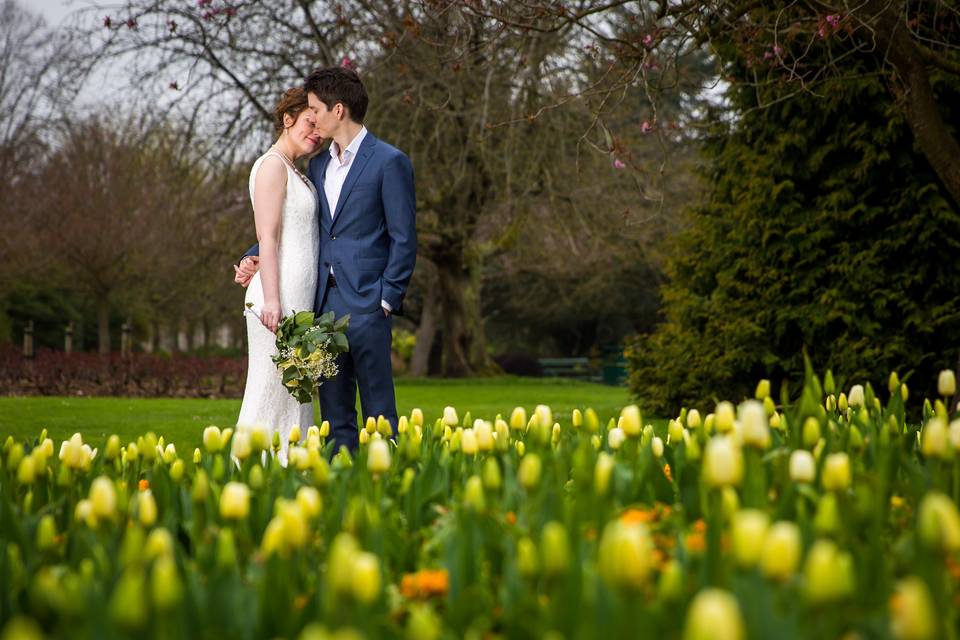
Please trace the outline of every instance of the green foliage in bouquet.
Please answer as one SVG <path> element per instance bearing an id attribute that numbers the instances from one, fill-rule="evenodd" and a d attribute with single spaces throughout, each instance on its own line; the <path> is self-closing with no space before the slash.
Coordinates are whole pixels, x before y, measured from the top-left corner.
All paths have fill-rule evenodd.
<path id="1" fill-rule="evenodd" d="M 345 332 L 350 320 L 349 314 L 336 319 L 333 311 L 317 316 L 313 311 L 300 311 L 284 318 L 278 325 L 276 343 L 278 354 L 272 357 L 282 376 L 282 382 L 289 393 L 301 403 L 310 403 L 319 385 L 337 375 L 338 371 L 336 360 L 338 355 L 349 350 L 349 344 Z"/>

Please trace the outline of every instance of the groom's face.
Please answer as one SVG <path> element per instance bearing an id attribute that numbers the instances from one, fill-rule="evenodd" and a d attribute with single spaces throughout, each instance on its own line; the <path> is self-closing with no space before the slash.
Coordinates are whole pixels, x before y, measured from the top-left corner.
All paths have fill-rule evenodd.
<path id="1" fill-rule="evenodd" d="M 328 109 L 326 105 L 313 93 L 307 93 L 309 108 L 316 114 L 316 130 L 318 134 L 324 138 L 331 138 L 341 122 L 344 108 L 341 104 L 337 103 L 332 109 Z"/>

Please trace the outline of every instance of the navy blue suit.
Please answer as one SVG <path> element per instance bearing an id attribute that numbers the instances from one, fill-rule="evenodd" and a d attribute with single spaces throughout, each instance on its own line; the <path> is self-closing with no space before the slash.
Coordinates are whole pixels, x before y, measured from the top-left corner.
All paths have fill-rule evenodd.
<path id="1" fill-rule="evenodd" d="M 335 452 L 343 445 L 354 451 L 358 445 L 356 398 L 358 388 L 364 417 L 384 415 L 396 431 L 397 415 L 391 365 L 392 319 L 383 313 L 381 300 L 399 313 L 416 261 L 415 189 L 412 164 L 404 153 L 375 137 L 368 131 L 351 163 L 332 220 L 324 189 L 324 179 L 330 154 L 323 151 L 310 161 L 307 174 L 318 192 L 320 224 L 320 259 L 315 311 L 319 313 L 334 311 L 338 317 L 349 313 L 351 318 L 347 332 L 351 350 L 339 357 L 339 376 L 321 385 L 319 395 L 322 418 L 330 422 Z M 332 264 L 338 287 L 328 288 L 328 275 Z M 259 255 L 256 244 L 246 255 Z"/>

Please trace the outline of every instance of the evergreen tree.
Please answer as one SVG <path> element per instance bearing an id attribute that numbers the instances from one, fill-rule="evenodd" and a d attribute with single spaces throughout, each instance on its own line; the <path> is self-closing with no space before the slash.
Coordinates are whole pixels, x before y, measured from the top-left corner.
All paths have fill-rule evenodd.
<path id="1" fill-rule="evenodd" d="M 714 131 L 705 144 L 707 193 L 703 204 L 691 211 L 691 225 L 679 235 L 667 266 L 668 284 L 662 288 L 663 320 L 654 333 L 637 338 L 629 350 L 632 390 L 654 412 L 673 412 L 682 404 L 709 408 L 714 399 L 750 396 L 758 379 L 802 380 L 804 348 L 818 369 L 832 368 L 841 384 L 867 380 L 880 384 L 893 369 L 908 375 L 916 398 L 935 390 L 937 371 L 957 365 L 960 341 L 960 213 L 914 143 L 909 128 L 877 75 L 866 74 L 821 85 L 818 98 L 804 92 L 760 110 L 755 87 L 733 85 L 727 96 L 739 116 L 722 131 Z M 958 87 L 941 81 L 935 86 L 945 110 L 960 103 Z M 956 127 L 960 113 L 955 106 L 948 121 Z"/>

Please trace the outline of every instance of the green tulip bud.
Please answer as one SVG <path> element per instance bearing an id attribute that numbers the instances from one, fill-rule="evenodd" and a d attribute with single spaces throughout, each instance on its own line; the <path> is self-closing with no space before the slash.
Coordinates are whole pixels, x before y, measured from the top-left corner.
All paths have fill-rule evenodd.
<path id="1" fill-rule="evenodd" d="M 960 549 L 960 513 L 951 499 L 942 493 L 933 491 L 926 494 L 921 502 L 918 518 L 918 524 L 921 541 L 928 547 L 947 553 L 951 553 Z"/>
<path id="2" fill-rule="evenodd" d="M 223 527 L 219 532 L 216 545 L 216 566 L 222 570 L 227 570 L 237 566 L 237 556 L 235 540 L 232 529 L 228 527 Z"/>
<path id="3" fill-rule="evenodd" d="M 821 437 L 821 428 L 820 421 L 816 418 L 811 416 L 806 418 L 802 430 L 802 440 L 803 446 L 809 448 L 814 446 Z"/>
<path id="4" fill-rule="evenodd" d="M 823 535 L 828 535 L 836 533 L 839 521 L 839 510 L 836 495 L 832 493 L 828 493 L 820 498 L 814 520 L 814 527 L 817 532 Z"/>
<path id="5" fill-rule="evenodd" d="M 770 381 L 767 379 L 761 379 L 758 384 L 755 391 L 755 398 L 760 401 L 762 401 L 770 396 Z"/>
<path id="6" fill-rule="evenodd" d="M 657 589 L 660 596 L 663 600 L 670 602 L 679 600 L 683 594 L 683 587 L 684 577 L 683 570 L 679 563 L 675 560 L 669 560 L 661 571 Z"/>
<path id="7" fill-rule="evenodd" d="M 486 503 L 482 479 L 478 476 L 474 475 L 469 478 L 466 484 L 463 501 L 466 508 L 471 511 L 482 512 L 486 510 Z"/>
<path id="8" fill-rule="evenodd" d="M 532 540 L 526 536 L 518 540 L 517 547 L 517 568 L 519 573 L 523 576 L 528 578 L 536 575 L 539 569 L 539 564 L 537 550 Z"/>
<path id="9" fill-rule="evenodd" d="M 438 640 L 442 632 L 442 622 L 427 604 L 413 604 L 409 610 L 409 616 L 407 621 L 406 636 L 407 640 Z"/>
<path id="10" fill-rule="evenodd" d="M 132 566 L 123 572 L 110 598 L 109 607 L 110 616 L 115 624 L 129 630 L 139 629 L 145 624 L 147 617 L 147 601 L 143 596 L 145 589 L 145 581 L 142 569 Z"/>
<path id="11" fill-rule="evenodd" d="M 264 473 L 263 469 L 259 463 L 255 463 L 250 469 L 248 479 L 249 487 L 255 490 L 259 490 L 263 488 L 264 484 Z"/>
<path id="12" fill-rule="evenodd" d="M 605 452 L 600 452 L 597 457 L 596 463 L 594 469 L 594 487 L 595 493 L 599 496 L 607 495 L 609 491 L 611 479 L 615 464 L 614 458 L 609 454 Z"/>
<path id="13" fill-rule="evenodd" d="M 57 547 L 57 532 L 55 520 L 52 515 L 48 514 L 42 517 L 37 528 L 37 548 L 41 551 L 50 551 Z"/>
<path id="14" fill-rule="evenodd" d="M 486 489 L 492 492 L 498 492 L 502 484 L 502 477 L 499 465 L 495 457 L 488 457 L 484 464 L 483 473 L 483 484 Z"/>
<path id="15" fill-rule="evenodd" d="M 154 605 L 159 611 L 169 611 L 175 608 L 181 600 L 183 595 L 183 586 L 178 573 L 176 563 L 172 556 L 165 556 L 157 559 L 153 566 L 151 574 L 151 592 Z"/>
<path id="16" fill-rule="evenodd" d="M 570 551 L 568 537 L 565 527 L 561 523 L 553 521 L 546 524 L 543 529 L 542 534 L 543 568 L 546 576 L 554 576 L 562 574 L 568 570 L 570 562 Z"/>
<path id="17" fill-rule="evenodd" d="M 524 457 L 519 466 L 517 475 L 519 482 L 525 489 L 529 491 L 535 488 L 539 483 L 542 470 L 542 464 L 538 454 L 532 453 Z"/>

